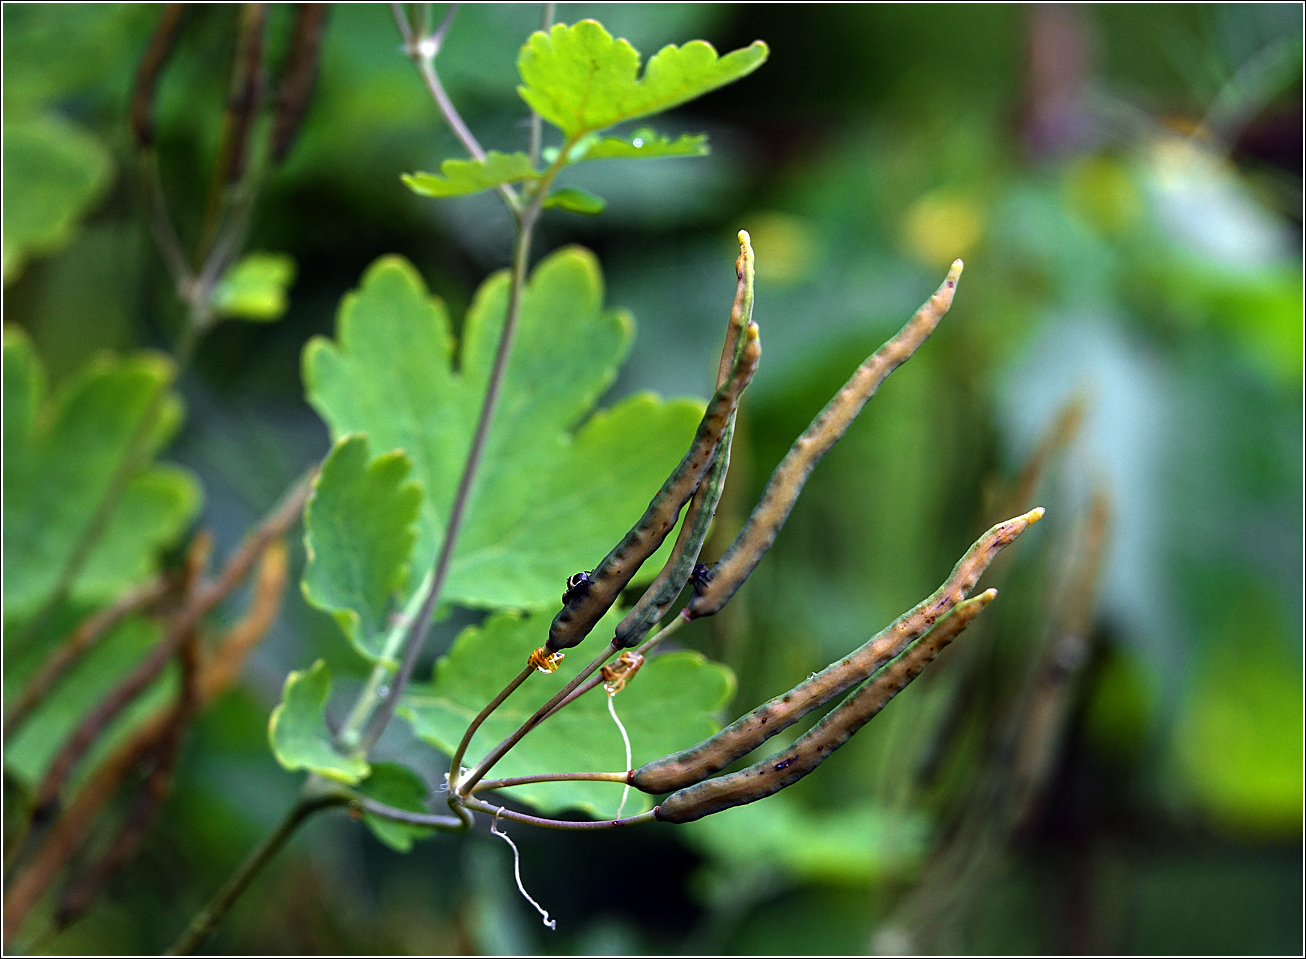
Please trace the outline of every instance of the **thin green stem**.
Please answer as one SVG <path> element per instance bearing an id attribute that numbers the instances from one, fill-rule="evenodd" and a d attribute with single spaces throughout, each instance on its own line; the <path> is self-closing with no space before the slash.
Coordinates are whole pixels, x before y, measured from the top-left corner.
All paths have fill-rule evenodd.
<path id="1" fill-rule="evenodd" d="M 391 821 L 426 827 L 448 832 L 464 832 L 469 827 L 471 820 L 456 816 L 413 812 L 388 805 L 364 796 L 354 796 L 349 801 L 351 807 L 381 818 Z"/>
<path id="2" fill-rule="evenodd" d="M 500 806 L 495 806 L 473 798 L 463 798 L 461 802 L 471 809 L 501 818 L 522 823 L 551 829 L 577 831 L 605 830 L 656 821 L 657 807 L 640 815 L 618 819 L 597 821 L 573 821 L 549 819 L 516 812 Z"/>
<path id="3" fill-rule="evenodd" d="M 528 665 L 496 696 L 483 708 L 468 726 L 451 760 L 451 776 L 455 777 L 460 773 L 462 761 L 475 733 L 486 719 L 535 671 L 535 667 Z"/>
<path id="4" fill-rule="evenodd" d="M 563 691 L 564 694 L 541 720 L 546 720 L 574 701 L 592 690 L 604 681 L 602 674 L 591 676 L 569 692 Z M 639 646 L 636 652 L 642 657 L 671 635 L 684 623 L 688 621 L 679 614 L 674 620 Z M 611 654 L 605 651 L 604 658 Z M 472 792 L 479 791 L 479 786 Z"/>
<path id="5" fill-rule="evenodd" d="M 422 36 L 415 35 L 401 3 L 390 3 L 391 10 L 403 41 L 404 52 L 414 64 L 441 114 L 466 151 L 477 161 L 486 160 L 486 152 L 463 120 L 441 83 L 433 63 L 459 5 L 452 3 L 441 25 L 434 34 Z M 501 184 L 496 188 L 515 214 L 521 210 L 521 202 L 515 190 L 507 184 Z"/>
<path id="6" fill-rule="evenodd" d="M 484 758 L 466 778 L 459 777 L 456 783 L 450 786 L 460 795 L 466 796 L 492 767 L 532 729 L 551 715 L 562 702 L 613 655 L 618 650 L 610 644 L 607 648 L 557 693 Z M 456 766 L 451 775 L 457 772 Z"/>
<path id="7" fill-rule="evenodd" d="M 477 425 L 451 509 L 429 588 L 405 639 L 403 657 L 388 696 L 382 698 L 363 738 L 364 749 L 370 750 L 393 715 L 401 693 L 410 679 L 431 623 L 431 619 L 445 582 L 499 397 L 519 315 L 529 261 L 530 244 L 539 207 L 536 201 L 518 215 L 518 234 L 514 249 L 507 309 L 501 334 Z"/>
<path id="8" fill-rule="evenodd" d="M 471 791 L 473 793 L 536 783 L 574 781 L 592 781 L 626 783 L 629 777 L 629 771 L 613 772 L 553 773 L 488 780 L 480 780 Z"/>
<path id="9" fill-rule="evenodd" d="M 651 650 L 675 633 L 683 624 L 690 620 L 682 613 L 676 616 L 673 620 L 638 646 L 636 651 L 641 655 L 647 655 Z"/>
<path id="10" fill-rule="evenodd" d="M 280 850 L 305 820 L 320 810 L 347 803 L 351 797 L 342 790 L 330 788 L 324 789 L 311 778 L 306 785 L 301 797 L 278 826 L 251 854 L 215 897 L 194 919 L 190 925 L 169 951 L 168 955 L 191 955 L 198 949 L 253 879 Z"/>
<path id="11" fill-rule="evenodd" d="M 538 165 L 542 146 L 542 118 L 532 110 L 530 121 L 530 137 L 529 156 L 532 169 Z M 552 24 L 556 11 L 556 3 L 549 2 L 543 4 L 543 9 L 540 28 L 541 31 L 547 32 Z"/>

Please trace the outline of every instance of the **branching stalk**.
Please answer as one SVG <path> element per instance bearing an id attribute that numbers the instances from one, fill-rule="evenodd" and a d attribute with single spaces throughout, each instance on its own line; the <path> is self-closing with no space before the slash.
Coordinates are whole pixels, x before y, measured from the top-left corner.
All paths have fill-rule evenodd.
<path id="1" fill-rule="evenodd" d="M 491 751 L 466 777 L 458 776 L 456 784 L 451 782 L 451 790 L 463 796 L 470 794 L 481 779 L 495 764 L 529 732 L 555 712 L 582 683 L 602 667 L 609 657 L 619 650 L 610 643 L 607 648 L 524 722 L 514 732 Z M 451 773 L 451 780 L 459 771 L 455 766 Z"/>
<path id="2" fill-rule="evenodd" d="M 308 788 L 314 783 L 312 779 L 306 785 L 303 797 L 294 805 L 280 824 L 250 855 L 209 904 L 195 918 L 185 932 L 169 950 L 167 955 L 191 955 L 207 939 L 218 922 L 228 911 L 249 884 L 286 843 L 305 820 L 322 809 L 345 804 L 351 798 L 342 790 L 321 791 Z"/>
<path id="3" fill-rule="evenodd" d="M 551 782 L 578 781 L 596 781 L 620 783 L 626 783 L 628 779 L 628 772 L 601 772 L 555 773 L 503 778 L 504 779 L 480 780 L 470 792 L 476 793 L 522 785 Z"/>
<path id="4" fill-rule="evenodd" d="M 316 467 L 291 490 L 263 523 L 249 535 L 215 580 L 201 588 L 173 620 L 163 639 L 116 688 L 86 715 L 55 756 L 38 792 L 36 811 L 38 819 L 47 818 L 57 806 L 60 793 L 68 777 L 93 744 L 117 715 L 150 685 L 204 617 L 216 607 L 243 580 L 258 557 L 300 517 L 309 494 Z"/>
<path id="5" fill-rule="evenodd" d="M 596 821 L 575 821 L 550 819 L 516 812 L 472 798 L 466 798 L 461 801 L 467 808 L 509 820 L 550 829 L 578 831 L 606 830 L 655 821 L 656 808 L 639 815 L 619 819 Z"/>

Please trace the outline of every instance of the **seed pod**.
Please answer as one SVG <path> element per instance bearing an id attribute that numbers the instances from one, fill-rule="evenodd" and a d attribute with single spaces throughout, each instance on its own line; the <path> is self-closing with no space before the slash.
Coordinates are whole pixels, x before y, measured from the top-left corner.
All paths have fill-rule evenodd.
<path id="1" fill-rule="evenodd" d="M 998 524 L 983 535 L 960 560 L 944 584 L 935 593 L 888 626 L 856 651 L 785 693 L 766 702 L 701 743 L 682 752 L 645 765 L 631 775 L 631 785 L 651 794 L 670 792 L 701 781 L 723 769 L 816 708 L 855 686 L 901 653 L 908 644 L 920 636 L 968 594 L 998 552 L 1044 515 L 1041 507 L 1022 516 Z"/>
<path id="2" fill-rule="evenodd" d="M 959 604 L 923 638 L 877 673 L 788 748 L 740 772 L 699 783 L 671 794 L 655 811 L 657 820 L 676 823 L 690 822 L 719 811 L 765 798 L 806 776 L 880 712 L 889 701 L 923 671 L 995 596 L 997 591 L 991 589 Z"/>
<path id="3" fill-rule="evenodd" d="M 304 118 L 318 76 L 318 62 L 329 6 L 324 3 L 302 3 L 297 9 L 290 42 L 290 51 L 280 79 L 271 138 L 271 155 L 274 162 L 282 161 L 295 141 Z"/>
<path id="4" fill-rule="evenodd" d="M 715 614 L 726 604 L 771 547 L 814 467 L 842 436 L 886 377 L 914 354 L 949 310 L 963 265 L 959 259 L 954 262 L 943 284 L 895 336 L 867 359 L 811 423 L 773 473 L 758 505 L 715 567 L 713 582 L 686 607 L 690 619 Z"/>
<path id="5" fill-rule="evenodd" d="M 728 470 L 734 426 L 733 411 L 720 442 L 710 471 L 692 498 L 670 557 L 660 573 L 616 629 L 613 644 L 615 648 L 627 648 L 638 644 L 653 626 L 662 619 L 691 576 L 715 515 Z M 736 263 L 737 289 L 719 365 L 717 383 L 718 389 L 727 381 L 740 340 L 740 334 L 751 321 L 753 302 L 754 258 L 747 231 L 739 231 L 740 253 Z"/>
<path id="6" fill-rule="evenodd" d="M 690 449 L 651 501 L 642 517 L 592 572 L 590 589 L 572 596 L 552 621 L 547 645 L 553 652 L 578 645 L 614 602 L 645 560 L 657 550 L 676 521 L 681 510 L 699 486 L 710 466 L 742 393 L 755 371 L 760 354 L 757 324 L 749 323 L 727 382 L 720 387 L 709 402 Z"/>
<path id="7" fill-rule="evenodd" d="M 172 53 L 185 5 L 181 3 L 170 3 L 165 5 L 158 24 L 140 61 L 135 78 L 129 111 L 131 129 L 138 148 L 144 148 L 154 145 L 154 99 L 159 76 Z"/>

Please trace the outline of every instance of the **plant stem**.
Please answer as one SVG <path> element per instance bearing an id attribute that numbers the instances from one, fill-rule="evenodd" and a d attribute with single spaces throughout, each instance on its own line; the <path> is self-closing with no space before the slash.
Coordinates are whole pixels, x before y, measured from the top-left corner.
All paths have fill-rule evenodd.
<path id="1" fill-rule="evenodd" d="M 460 779 L 456 784 L 456 791 L 466 797 L 490 768 L 532 729 L 552 714 L 561 703 L 618 650 L 610 644 L 606 649 L 569 682 L 484 758 L 465 779 Z"/>
<path id="2" fill-rule="evenodd" d="M 530 121 L 530 137 L 529 154 L 531 167 L 535 168 L 539 162 L 542 144 L 542 118 L 532 110 Z M 552 24 L 556 11 L 556 3 L 549 2 L 543 4 L 543 9 L 540 28 L 541 31 L 547 32 Z"/>
<path id="3" fill-rule="evenodd" d="M 197 590 L 178 613 L 162 639 L 113 690 L 108 693 L 82 720 L 55 755 L 38 792 L 36 815 L 41 819 L 53 813 L 66 779 L 113 719 L 155 679 L 199 622 L 241 583 L 255 562 L 300 516 L 312 488 L 316 466 L 290 490 L 264 522 L 248 536 L 214 581 Z"/>
<path id="4" fill-rule="evenodd" d="M 190 955 L 200 946 L 253 879 L 285 844 L 304 821 L 319 810 L 348 802 L 350 796 L 341 790 L 324 791 L 311 779 L 306 783 L 303 795 L 273 832 L 254 850 L 228 882 L 213 899 L 194 919 L 186 931 L 169 950 L 168 955 Z"/>
<path id="5" fill-rule="evenodd" d="M 451 509 L 429 588 L 405 639 L 403 658 L 388 695 L 381 700 L 363 738 L 364 750 L 370 750 L 393 715 L 402 692 L 411 677 L 427 633 L 448 572 L 502 386 L 519 314 L 529 261 L 529 248 L 539 208 L 538 200 L 518 214 L 518 233 L 514 248 L 508 303 L 504 323 L 477 425 Z"/>
<path id="6" fill-rule="evenodd" d="M 463 758 L 474 734 L 488 716 L 492 714 L 532 673 L 536 667 L 528 665 L 495 697 L 483 708 L 468 726 L 451 760 L 451 775 L 456 776 L 460 773 Z"/>
<path id="7" fill-rule="evenodd" d="M 350 799 L 351 806 L 362 811 L 390 821 L 422 826 L 450 832 L 465 832 L 470 825 L 471 819 L 462 817 L 427 813 L 421 813 L 390 806 L 365 796 L 355 796 Z"/>
<path id="8" fill-rule="evenodd" d="M 30 716 L 46 695 L 95 642 L 131 615 L 156 603 L 167 593 L 170 583 L 166 576 L 160 575 L 123 594 L 111 605 L 100 610 L 82 622 L 70 636 L 49 656 L 26 686 L 15 704 L 4 717 L 2 738 L 6 743 Z"/>
<path id="9" fill-rule="evenodd" d="M 628 781 L 629 773 L 623 770 L 622 772 L 595 772 L 543 774 L 490 780 L 480 780 L 472 790 L 473 793 L 536 783 L 582 781 L 594 781 L 624 783 Z"/>
<path id="10" fill-rule="evenodd" d="M 591 677 L 568 692 L 564 691 L 565 695 L 551 708 L 541 721 L 546 720 L 572 702 L 589 692 L 604 681 L 602 674 Z M 643 656 L 676 631 L 680 625 L 688 621 L 682 616 L 678 615 L 668 625 L 641 644 L 636 651 L 639 655 Z M 473 792 L 485 787 L 479 783 L 477 787 Z"/>
<path id="11" fill-rule="evenodd" d="M 610 829 L 656 821 L 656 808 L 639 815 L 620 819 L 596 821 L 573 821 L 549 819 L 516 812 L 472 798 L 465 798 L 461 801 L 470 809 L 506 819 L 540 827 L 561 830 L 584 831 Z"/>

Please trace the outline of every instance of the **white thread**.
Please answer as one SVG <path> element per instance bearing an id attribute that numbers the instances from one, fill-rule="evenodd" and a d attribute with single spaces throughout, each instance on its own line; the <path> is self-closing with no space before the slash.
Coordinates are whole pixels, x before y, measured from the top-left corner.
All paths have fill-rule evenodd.
<path id="1" fill-rule="evenodd" d="M 500 837 L 511 847 L 514 855 L 514 873 L 517 887 L 520 893 L 537 911 L 541 915 L 543 925 L 552 930 L 556 930 L 556 920 L 551 919 L 547 911 L 525 890 L 520 873 L 520 856 L 518 848 L 509 836 L 498 828 L 499 815 L 503 812 L 503 807 L 499 807 L 491 824 L 491 833 Z"/>
<path id="2" fill-rule="evenodd" d="M 616 713 L 614 704 L 615 692 L 609 692 L 608 707 L 611 716 L 620 731 L 625 747 L 625 754 L 626 760 L 625 771 L 629 774 L 632 768 L 632 751 L 630 741 L 626 730 Z M 630 784 L 627 780 L 615 818 L 620 819 L 630 791 Z"/>

